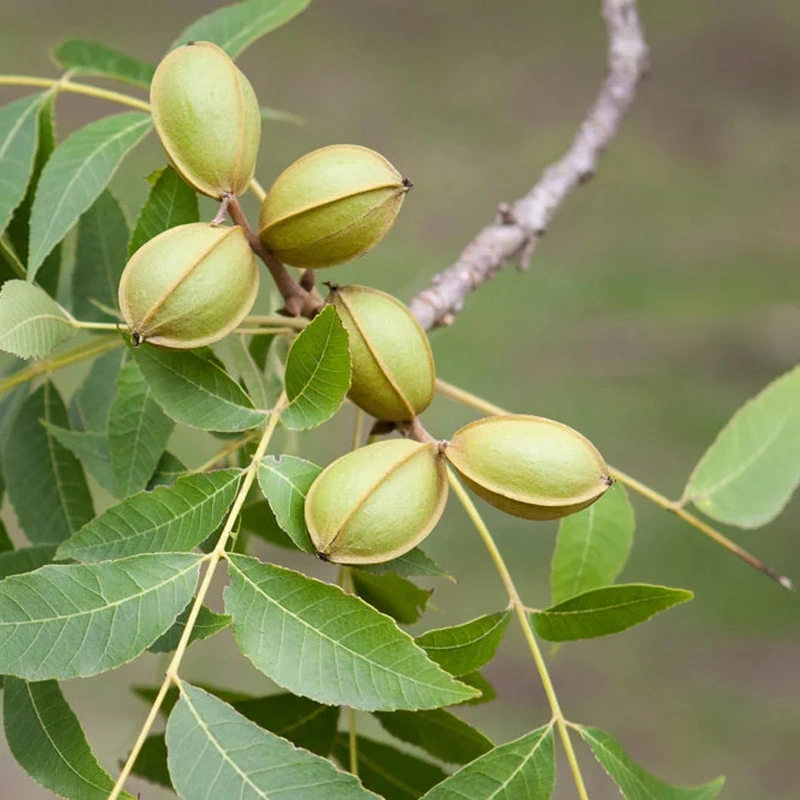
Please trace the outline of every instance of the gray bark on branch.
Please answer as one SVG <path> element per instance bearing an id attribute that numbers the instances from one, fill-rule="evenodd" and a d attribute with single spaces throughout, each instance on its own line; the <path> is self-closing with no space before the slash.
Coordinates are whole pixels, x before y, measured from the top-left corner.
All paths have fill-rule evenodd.
<path id="1" fill-rule="evenodd" d="M 433 277 L 431 287 L 421 291 L 410 300 L 409 307 L 426 330 L 453 322 L 454 315 L 462 309 L 466 296 L 492 277 L 510 261 L 517 258 L 521 269 L 526 269 L 538 241 L 558 209 L 575 188 L 593 177 L 599 157 L 614 137 L 623 118 L 634 100 L 638 84 L 647 67 L 648 50 L 637 11 L 636 0 L 603 0 L 603 12 L 608 38 L 608 73 L 595 101 L 566 154 L 557 162 L 547 167 L 530 192 L 512 204 L 500 204 L 496 221 L 482 229 L 475 239 L 463 250 L 457 262 Z"/>

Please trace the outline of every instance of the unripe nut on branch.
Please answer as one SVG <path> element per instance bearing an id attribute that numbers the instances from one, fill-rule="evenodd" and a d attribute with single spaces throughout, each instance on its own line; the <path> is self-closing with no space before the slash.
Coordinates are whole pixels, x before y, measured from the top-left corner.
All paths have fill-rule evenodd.
<path id="1" fill-rule="evenodd" d="M 285 263 L 302 268 L 323 268 L 352 260 L 364 254 L 378 244 L 393 226 L 407 192 L 411 185 L 383 156 L 367 148 L 354 145 L 333 145 L 310 152 L 293 163 L 277 178 L 269 190 L 262 206 L 259 223 L 260 237 L 264 246 Z"/>
<path id="2" fill-rule="evenodd" d="M 242 228 L 215 226 L 205 223 L 192 223 L 168 229 L 144 244 L 129 260 L 123 272 L 119 287 L 119 306 L 137 344 L 147 341 L 153 344 L 176 349 L 188 349 L 210 344 L 221 339 L 233 330 L 250 311 L 258 293 L 259 275 L 257 263 Z"/>
<path id="3" fill-rule="evenodd" d="M 408 308 L 398 300 L 385 292 L 362 286 L 332 286 L 328 300 L 335 308 L 348 334 L 352 363 L 352 381 L 348 396 L 352 402 L 380 421 L 396 422 L 409 421 L 426 409 L 433 399 L 435 388 L 435 369 L 432 351 L 427 336 Z"/>
<path id="4" fill-rule="evenodd" d="M 443 513 L 448 493 L 446 465 L 437 445 L 402 439 L 393 439 L 375 443 L 351 452 L 330 464 L 317 478 L 308 492 L 305 505 L 305 518 L 317 555 L 324 560 L 345 564 L 364 564 L 384 562 L 403 555 L 417 545 L 431 532 Z"/>
<path id="5" fill-rule="evenodd" d="M 612 483 L 607 466 L 599 452 L 588 439 L 567 425 L 540 417 L 524 415 L 506 415 L 480 419 L 465 426 L 454 434 L 445 451 L 446 457 L 471 489 L 490 504 L 512 515 L 533 520 L 552 520 L 577 512 L 597 501 Z"/>
<path id="6" fill-rule="evenodd" d="M 187 183 L 202 193 L 219 200 L 224 193 L 240 195 L 245 192 L 253 176 L 260 141 L 261 121 L 259 105 L 251 84 L 223 49 L 209 42 L 197 42 L 174 49 L 160 62 L 152 81 L 150 93 L 152 115 L 159 138 L 171 161 Z"/>

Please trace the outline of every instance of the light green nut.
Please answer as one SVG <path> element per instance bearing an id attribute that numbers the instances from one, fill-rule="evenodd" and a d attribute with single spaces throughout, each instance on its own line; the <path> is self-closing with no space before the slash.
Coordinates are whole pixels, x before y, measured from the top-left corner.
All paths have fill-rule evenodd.
<path id="1" fill-rule="evenodd" d="M 448 493 L 448 486 L 445 462 L 436 443 L 423 443 L 402 439 L 393 439 L 375 443 L 351 452 L 330 464 L 315 480 L 306 496 L 305 517 L 312 541 L 321 560 L 344 564 L 367 564 L 384 562 L 403 555 L 417 545 L 431 532 L 443 513 Z"/>
<path id="2" fill-rule="evenodd" d="M 144 244 L 129 260 L 122 274 L 119 287 L 119 306 L 136 344 L 144 342 L 175 349 L 191 349 L 218 341 L 232 331 L 250 311 L 258 293 L 259 275 L 257 263 L 241 227 L 216 227 L 206 223 L 192 223 L 168 229 Z"/>
<path id="3" fill-rule="evenodd" d="M 253 176 L 260 141 L 261 121 L 259 105 L 251 84 L 223 49 L 209 42 L 197 42 L 174 49 L 163 59 L 156 70 L 150 89 L 151 110 L 157 134 L 172 163 L 187 183 L 200 192 L 218 200 L 226 193 L 240 195 L 245 192 Z"/>
<path id="4" fill-rule="evenodd" d="M 323 268 L 349 261 L 363 255 L 379 243 L 393 226 L 411 183 L 403 178 L 390 162 L 373 150 L 355 145 L 333 145 L 310 152 L 293 163 L 277 178 L 269 190 L 262 206 L 259 223 L 260 237 L 264 246 L 285 263 L 302 268 Z"/>
<path id="5" fill-rule="evenodd" d="M 572 514 L 594 503 L 612 484 L 608 468 L 599 452 L 588 439 L 567 425 L 540 417 L 524 415 L 506 415 L 485 418 L 472 422 L 456 432 L 445 448 L 446 457 L 471 489 L 490 504 L 512 515 L 533 520 L 551 520 Z"/>
<path id="6" fill-rule="evenodd" d="M 348 397 L 362 409 L 379 420 L 393 422 L 409 421 L 426 409 L 432 401 L 435 390 L 435 369 L 433 356 L 427 336 L 409 309 L 397 299 L 388 294 L 375 289 L 359 286 L 332 287 L 328 301 L 334 306 L 348 334 L 352 363 L 352 382 Z"/>

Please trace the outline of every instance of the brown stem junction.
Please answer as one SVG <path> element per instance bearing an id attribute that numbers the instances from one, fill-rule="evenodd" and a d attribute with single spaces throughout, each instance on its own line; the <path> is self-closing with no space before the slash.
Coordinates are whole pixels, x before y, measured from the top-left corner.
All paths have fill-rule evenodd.
<path id="1" fill-rule="evenodd" d="M 211 224 L 218 223 L 224 207 L 233 223 L 242 228 L 253 252 L 264 262 L 284 300 L 285 306 L 280 312 L 290 317 L 304 316 L 312 319 L 319 310 L 322 304 L 315 292 L 309 291 L 298 283 L 290 274 L 283 263 L 263 245 L 259 237 L 251 227 L 236 196 L 227 194 L 222 197 L 220 212 Z"/>

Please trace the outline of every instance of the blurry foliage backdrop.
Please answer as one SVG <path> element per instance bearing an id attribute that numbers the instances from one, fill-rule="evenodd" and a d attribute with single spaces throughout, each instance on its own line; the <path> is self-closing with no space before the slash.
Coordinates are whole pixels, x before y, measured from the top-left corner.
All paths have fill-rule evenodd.
<path id="1" fill-rule="evenodd" d="M 641 10 L 652 55 L 652 74 L 594 180 L 570 199 L 541 243 L 528 274 L 508 270 L 471 298 L 453 328 L 432 335 L 440 375 L 511 409 L 554 417 L 584 431 L 614 464 L 677 498 L 692 466 L 738 405 L 800 359 L 800 5 L 794 0 L 644 0 Z M 266 123 L 257 175 L 265 185 L 294 158 L 319 145 L 350 141 L 379 149 L 416 182 L 398 223 L 384 244 L 356 264 L 333 269 L 323 278 L 374 285 L 406 299 L 453 259 L 502 201 L 519 197 L 565 148 L 603 76 L 605 37 L 594 0 L 435 0 L 318 0 L 307 13 L 247 51 L 241 61 L 263 104 L 296 112 L 309 120 L 305 128 Z M 688 587 L 697 600 L 640 628 L 613 638 L 564 646 L 551 661 L 554 680 L 567 716 L 610 730 L 645 767 L 673 782 L 695 783 L 725 771 L 727 800 L 795 800 L 800 794 L 800 648 L 798 600 L 668 515 L 637 500 L 638 524 L 634 556 L 621 578 Z M 47 50 L 68 36 L 94 38 L 156 63 L 178 30 L 216 3 L 171 0 L 0 0 L 0 71 L 54 76 Z M 503 605 L 503 590 L 465 517 L 455 502 L 425 548 L 459 578 L 457 586 L 439 585 L 425 626 L 454 624 Z M 150 655 L 110 675 L 66 685 L 99 756 L 112 771 L 137 731 L 147 709 L 120 687 L 157 681 L 166 662 Z M 499 741 L 520 735 L 550 717 L 535 673 L 514 626 L 487 674 L 498 689 L 498 703 L 469 710 L 469 718 Z M 516 521 L 482 506 L 529 604 L 546 606 L 554 525 Z M 268 690 L 265 679 L 237 658 L 225 635 L 192 647 L 186 677 L 256 691 Z M 733 532 L 734 538 L 796 580 L 800 579 L 800 504 L 796 498 L 778 521 L 760 533 Z M 124 165 L 114 184 L 133 217 L 148 189 L 142 176 L 165 162 L 153 135 Z M 120 110 L 94 100 L 62 95 L 58 107 L 61 137 L 96 116 Z M 347 411 L 320 436 L 306 436 L 309 456 L 328 461 L 348 447 L 351 420 Z M 44 798 L 20 772 L 2 744 L 0 750 L 0 799 Z M 441 399 L 425 416 L 429 429 L 444 439 L 471 415 Z M 582 748 L 593 799 L 618 796 Z M 295 559 L 294 563 L 331 579 L 331 570 Z M 144 783 L 135 785 L 148 800 L 166 795 Z M 573 797 L 564 770 L 555 796 Z M 174 446 L 196 461 L 190 436 Z M 59 379 L 68 391 L 84 372 L 78 370 Z M 3 87 L 2 103 L 21 93 Z"/>

